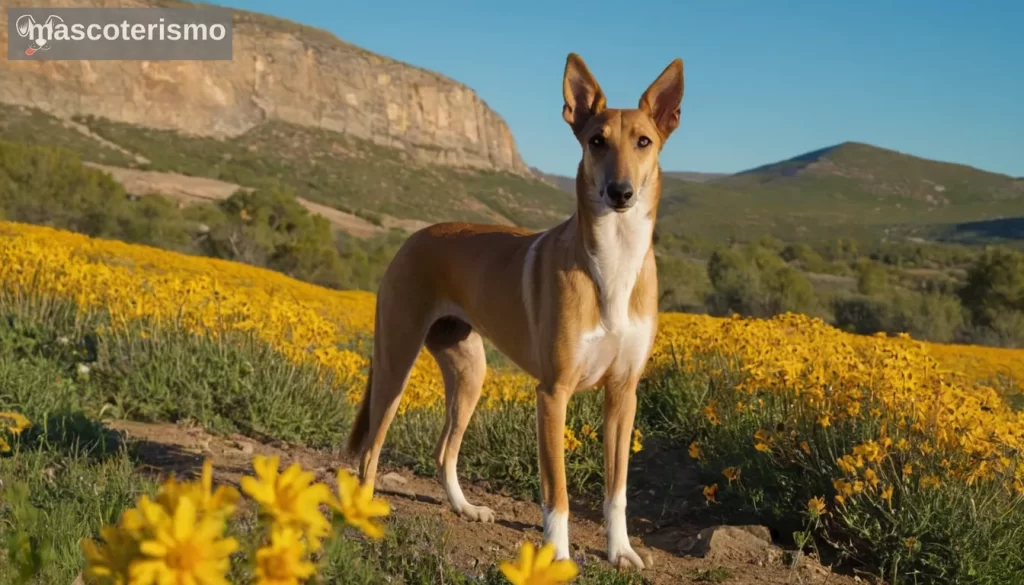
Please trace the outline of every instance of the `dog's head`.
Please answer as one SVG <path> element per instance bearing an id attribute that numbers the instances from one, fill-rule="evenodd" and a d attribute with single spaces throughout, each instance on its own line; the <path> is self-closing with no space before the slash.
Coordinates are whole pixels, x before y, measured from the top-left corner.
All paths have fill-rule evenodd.
<path id="1" fill-rule="evenodd" d="M 658 196 L 658 189 L 652 188 L 660 178 L 659 155 L 666 141 L 679 124 L 684 85 L 682 60 L 678 58 L 671 62 L 642 95 L 636 109 L 614 109 L 606 107 L 606 99 L 599 85 L 579 55 L 571 52 L 567 59 L 563 82 L 563 116 L 582 146 L 583 152 L 581 167 L 585 189 L 579 196 L 586 198 L 588 207 L 598 213 L 607 211 L 626 212 L 642 201 L 651 206 L 657 202 L 648 200 Z"/>

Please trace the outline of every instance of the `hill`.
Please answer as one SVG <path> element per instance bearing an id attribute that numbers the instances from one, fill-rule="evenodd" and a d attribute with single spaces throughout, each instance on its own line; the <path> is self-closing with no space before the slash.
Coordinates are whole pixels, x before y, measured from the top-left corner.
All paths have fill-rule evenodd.
<path id="1" fill-rule="evenodd" d="M 733 174 L 664 171 L 663 203 L 659 217 L 659 231 L 718 242 L 734 239 L 757 239 L 766 233 L 786 241 L 812 241 L 846 236 L 869 242 L 915 239 L 929 239 L 977 244 L 1023 240 L 1017 216 L 1024 207 L 1024 180 L 963 165 L 936 161 L 862 143 L 847 142 Z M 544 174 L 543 179 L 566 190 L 574 190 L 573 178 Z"/>
<path id="2" fill-rule="evenodd" d="M 663 171 L 663 176 L 668 178 L 686 181 L 701 183 L 727 176 L 727 173 L 694 172 L 692 171 Z"/>
<path id="3" fill-rule="evenodd" d="M 1008 176 L 984 171 L 967 166 L 930 160 L 870 145 L 849 142 L 698 184 L 666 180 L 665 197 L 666 204 L 662 220 L 666 228 L 713 237 L 756 238 L 766 233 L 787 241 L 850 237 L 867 241 L 889 241 L 910 238 L 937 239 L 955 224 L 1018 216 L 1024 204 L 1024 182 Z"/>

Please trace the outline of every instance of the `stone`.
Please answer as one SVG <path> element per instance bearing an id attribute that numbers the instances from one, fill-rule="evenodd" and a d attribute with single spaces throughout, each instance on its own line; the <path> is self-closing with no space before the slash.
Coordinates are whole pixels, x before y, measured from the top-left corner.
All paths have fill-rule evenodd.
<path id="1" fill-rule="evenodd" d="M 389 472 L 382 475 L 379 479 L 380 486 L 387 489 L 398 489 L 404 486 L 408 483 L 408 480 L 396 472 Z"/>
<path id="2" fill-rule="evenodd" d="M 762 526 L 713 526 L 705 529 L 695 536 L 682 539 L 679 544 L 680 553 L 703 558 L 718 562 L 736 562 L 754 564 L 760 566 L 777 565 L 782 558 L 782 551 L 772 544 L 769 530 Z"/>

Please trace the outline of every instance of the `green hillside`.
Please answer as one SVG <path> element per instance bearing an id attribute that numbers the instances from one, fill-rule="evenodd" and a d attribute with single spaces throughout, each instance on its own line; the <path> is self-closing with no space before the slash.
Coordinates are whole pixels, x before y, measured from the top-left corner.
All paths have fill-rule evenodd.
<path id="1" fill-rule="evenodd" d="M 45 146 L 62 146 L 78 153 L 86 161 L 212 178 L 254 188 L 284 188 L 312 201 L 369 218 L 384 214 L 398 218 L 432 222 L 455 219 L 541 228 L 553 225 L 571 213 L 575 203 L 571 195 L 541 180 L 502 172 L 492 172 L 423 165 L 410 161 L 404 153 L 339 133 L 276 122 L 264 123 L 237 137 L 227 140 L 185 136 L 172 131 L 150 129 L 89 117 L 73 121 L 96 137 L 92 138 L 62 121 L 32 108 L 0 105 L 0 129 L 7 140 Z M 145 164 L 102 144 L 101 139 L 149 161 Z"/>
<path id="2" fill-rule="evenodd" d="M 766 233 L 785 241 L 821 241 L 844 237 L 866 242 L 903 241 L 912 238 L 978 243 L 1024 239 L 1018 224 L 1008 220 L 1024 213 L 1024 181 L 966 166 L 924 159 L 865 144 L 845 143 L 700 184 L 666 178 L 659 224 L 661 230 L 716 241 L 731 239 L 757 240 Z"/>
<path id="3" fill-rule="evenodd" d="M 458 169 L 414 163 L 402 152 L 333 132 L 270 121 L 230 140 L 191 137 L 93 118 L 77 119 L 77 126 L 28 107 L 0 106 L 0 128 L 7 140 L 68 148 L 90 162 L 213 178 L 253 188 L 283 187 L 306 199 L 378 222 L 382 215 L 405 220 L 426 221 L 461 220 L 522 225 L 538 230 L 555 224 L 574 210 L 573 179 L 537 172 L 533 179 L 508 173 Z M 919 238 L 974 244 L 996 242 L 1014 244 L 1023 239 L 1018 222 L 1024 208 L 1024 180 L 960 165 L 924 159 L 860 143 L 845 143 L 732 175 L 724 176 L 666 172 L 658 232 L 712 245 L 733 240 L 756 240 L 767 234 L 785 241 L 821 242 L 841 237 L 871 243 Z"/>

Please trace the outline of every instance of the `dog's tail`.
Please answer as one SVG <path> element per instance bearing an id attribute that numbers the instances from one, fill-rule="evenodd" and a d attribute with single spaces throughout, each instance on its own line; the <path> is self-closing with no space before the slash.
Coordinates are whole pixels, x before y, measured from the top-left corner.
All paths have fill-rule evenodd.
<path id="1" fill-rule="evenodd" d="M 348 440 L 347 449 L 349 454 L 353 456 L 360 455 L 362 451 L 369 433 L 370 415 L 370 402 L 372 389 L 373 365 L 371 359 L 366 386 L 360 407 L 353 424 Z"/>

